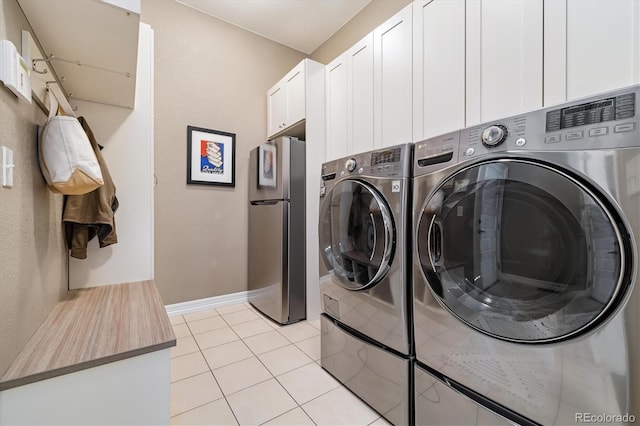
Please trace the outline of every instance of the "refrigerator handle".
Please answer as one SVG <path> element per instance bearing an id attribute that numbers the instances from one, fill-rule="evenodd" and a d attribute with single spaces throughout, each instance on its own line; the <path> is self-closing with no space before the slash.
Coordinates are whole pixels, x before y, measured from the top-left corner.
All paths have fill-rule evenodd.
<path id="1" fill-rule="evenodd" d="M 253 205 L 274 205 L 284 200 L 265 200 L 263 201 L 251 201 L 250 204 Z"/>

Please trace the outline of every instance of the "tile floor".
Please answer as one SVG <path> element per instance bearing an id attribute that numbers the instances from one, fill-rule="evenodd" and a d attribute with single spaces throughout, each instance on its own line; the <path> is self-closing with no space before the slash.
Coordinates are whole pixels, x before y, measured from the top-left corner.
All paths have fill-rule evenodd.
<path id="1" fill-rule="evenodd" d="M 177 339 L 177 346 L 171 349 L 171 425 L 389 425 L 377 413 L 351 393 L 320 367 L 320 321 L 316 320 L 281 326 L 264 317 L 247 302 L 229 306 L 171 318 Z"/>

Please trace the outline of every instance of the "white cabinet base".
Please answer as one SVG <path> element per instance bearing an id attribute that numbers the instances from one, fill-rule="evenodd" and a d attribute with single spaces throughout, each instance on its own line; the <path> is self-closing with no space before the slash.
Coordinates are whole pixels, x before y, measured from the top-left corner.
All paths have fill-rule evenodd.
<path id="1" fill-rule="evenodd" d="M 0 425 L 95 425 L 99 424 L 120 425 L 168 425 L 170 418 L 170 348 L 146 354 L 14 388 L 0 392 Z"/>

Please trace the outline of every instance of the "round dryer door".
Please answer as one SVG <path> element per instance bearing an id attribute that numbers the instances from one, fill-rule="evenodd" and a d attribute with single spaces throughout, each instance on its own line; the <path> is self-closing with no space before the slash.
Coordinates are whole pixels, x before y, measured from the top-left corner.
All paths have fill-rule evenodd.
<path id="1" fill-rule="evenodd" d="M 367 183 L 355 180 L 345 180 L 337 184 L 326 196 L 321 207 L 319 232 L 321 256 L 327 268 L 342 286 L 350 290 L 361 290 L 374 286 L 385 276 L 389 269 L 394 252 L 395 231 L 390 210 L 382 197 L 374 187 Z"/>
<path id="2" fill-rule="evenodd" d="M 627 233 L 621 233 L 622 226 L 618 216 L 606 200 L 595 195 L 588 185 L 550 165 L 527 160 L 503 159 L 487 161 L 470 166 L 442 181 L 422 207 L 416 234 L 417 253 L 423 274 L 437 300 L 462 321 L 479 331 L 504 340 L 526 343 L 541 343 L 567 339 L 592 329 L 616 309 L 630 284 L 628 263 L 630 251 Z"/>

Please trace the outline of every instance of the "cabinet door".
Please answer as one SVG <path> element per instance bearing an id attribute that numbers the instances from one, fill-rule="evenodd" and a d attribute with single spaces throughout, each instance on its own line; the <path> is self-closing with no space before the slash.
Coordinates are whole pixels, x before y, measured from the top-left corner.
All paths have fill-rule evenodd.
<path id="1" fill-rule="evenodd" d="M 268 104 L 268 135 L 271 136 L 283 130 L 285 126 L 286 114 L 286 100 L 285 86 L 280 82 L 269 91 L 267 96 Z"/>
<path id="2" fill-rule="evenodd" d="M 326 112 L 326 161 L 343 157 L 349 154 L 347 142 L 347 71 L 346 54 L 342 54 L 337 58 L 325 67 Z"/>
<path id="3" fill-rule="evenodd" d="M 541 0 L 505 1 L 501 0 L 466 1 L 466 40 L 467 50 L 466 101 L 466 126 L 516 114 L 542 107 L 543 47 L 543 4 Z"/>
<path id="4" fill-rule="evenodd" d="M 640 83 L 640 2 L 636 0 L 618 0 L 614 1 L 598 0 L 588 1 L 566 0 L 544 0 L 545 72 L 545 105 L 551 105 L 634 84 Z"/>
<path id="5" fill-rule="evenodd" d="M 413 3 L 414 10 L 413 17 L 413 65 L 414 69 L 413 92 L 413 133 L 414 141 L 418 141 L 465 127 L 465 3 L 461 1 L 435 0 L 421 0 Z"/>
<path id="6" fill-rule="evenodd" d="M 374 140 L 376 147 L 384 147 L 412 141 L 412 5 L 410 4 L 377 28 L 374 32 Z"/>
<path id="7" fill-rule="evenodd" d="M 348 144 L 350 153 L 357 153 L 369 151 L 374 149 L 374 51 L 373 32 L 349 49 L 346 53 L 348 75 L 347 82 L 347 98 L 348 106 L 347 110 L 348 124 Z"/>
<path id="8" fill-rule="evenodd" d="M 306 115 L 305 100 L 305 61 L 302 61 L 291 71 L 286 75 L 285 79 L 287 106 L 286 112 L 285 128 L 293 125 L 304 119 Z"/>

